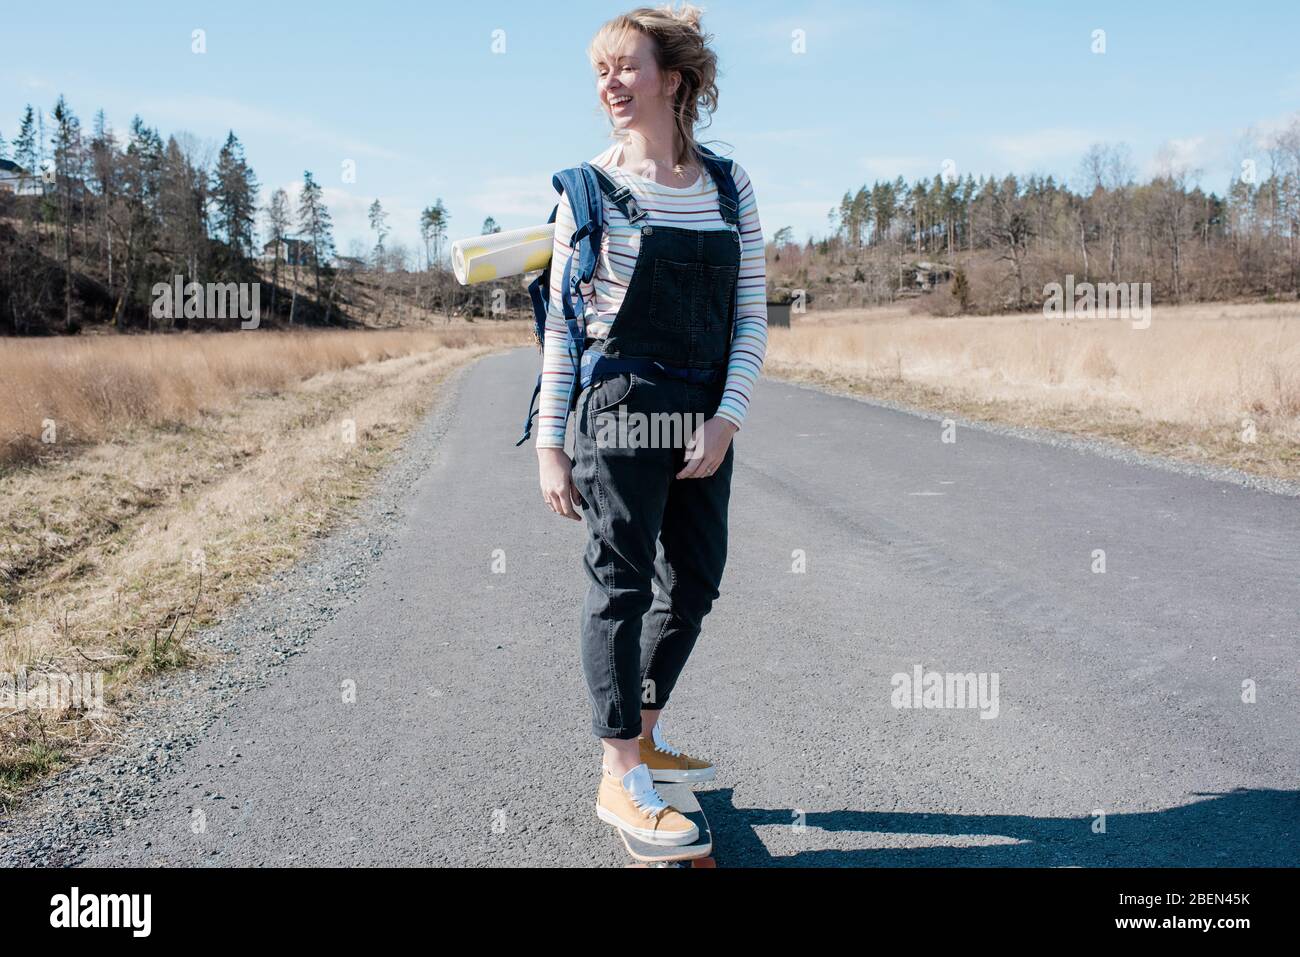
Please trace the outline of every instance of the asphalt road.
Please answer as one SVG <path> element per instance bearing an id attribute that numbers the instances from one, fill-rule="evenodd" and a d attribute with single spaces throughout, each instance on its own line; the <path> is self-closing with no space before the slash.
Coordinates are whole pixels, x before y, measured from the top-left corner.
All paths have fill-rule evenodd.
<path id="1" fill-rule="evenodd" d="M 717 762 L 719 779 L 699 796 L 714 828 L 719 865 L 1300 865 L 1300 499 L 960 424 L 947 444 L 939 420 L 765 380 L 737 442 L 729 563 L 719 599 L 664 719 L 673 741 Z M 219 720 L 135 789 L 129 817 L 47 859 L 94 864 L 270 864 L 621 865 L 627 860 L 613 832 L 593 815 L 599 760 L 579 665 L 577 615 L 586 586 L 578 563 L 586 529 L 552 515 L 540 502 L 532 448 L 513 448 L 537 354 L 524 349 L 483 359 L 462 377 L 435 454 L 399 496 L 382 548 L 356 566 L 351 596 L 263 681 L 225 700 Z M 894 707 L 892 677 L 915 669 L 997 677 L 997 709 Z M 102 810 L 112 791 L 45 796 Z M 25 837 L 12 826 L 5 836 L 11 860 Z"/>

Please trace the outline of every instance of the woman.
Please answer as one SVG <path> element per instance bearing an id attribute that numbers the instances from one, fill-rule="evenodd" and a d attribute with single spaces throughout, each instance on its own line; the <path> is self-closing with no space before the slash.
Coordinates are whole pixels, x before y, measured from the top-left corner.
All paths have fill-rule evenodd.
<path id="1" fill-rule="evenodd" d="M 594 381 L 579 395 L 575 417 L 575 454 L 572 463 L 563 449 L 575 364 L 563 315 L 554 307 L 547 321 L 537 448 L 542 496 L 553 512 L 586 521 L 589 539 L 583 564 L 591 584 L 582 614 L 582 658 L 593 710 L 593 730 L 603 745 L 603 771 L 597 799 L 598 817 L 649 842 L 677 845 L 695 841 L 696 827 L 657 793 L 653 781 L 711 781 L 713 765 L 668 745 L 658 720 L 717 594 L 726 557 L 728 499 L 733 461 L 732 437 L 742 424 L 766 348 L 766 304 L 763 236 L 751 185 L 743 169 L 731 163 L 739 209 L 719 200 L 718 173 L 694 141 L 700 114 L 717 106 L 716 58 L 700 28 L 698 8 L 638 8 L 603 25 L 589 48 L 599 100 L 612 125 L 615 144 L 590 162 L 617 184 L 630 189 L 634 204 L 605 202 L 606 226 L 593 282 L 582 287 L 588 352 L 656 363 L 656 373 L 620 372 Z M 598 432 L 609 417 L 665 414 L 690 424 L 676 443 L 612 441 Z M 565 195 L 557 213 L 552 263 L 566 263 L 575 221 Z M 554 268 L 550 302 L 559 304 L 563 270 Z"/>

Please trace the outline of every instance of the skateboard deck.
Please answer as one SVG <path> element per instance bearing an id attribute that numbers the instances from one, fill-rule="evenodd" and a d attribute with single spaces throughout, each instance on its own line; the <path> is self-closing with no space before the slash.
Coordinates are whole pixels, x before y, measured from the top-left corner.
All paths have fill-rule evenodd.
<path id="1" fill-rule="evenodd" d="M 628 852 L 637 864 L 643 866 L 677 866 L 712 867 L 712 836 L 708 822 L 690 785 L 682 783 L 656 783 L 655 787 L 661 797 L 695 824 L 699 833 L 695 842 L 690 844 L 671 846 L 648 843 L 620 829 L 619 834 Z"/>

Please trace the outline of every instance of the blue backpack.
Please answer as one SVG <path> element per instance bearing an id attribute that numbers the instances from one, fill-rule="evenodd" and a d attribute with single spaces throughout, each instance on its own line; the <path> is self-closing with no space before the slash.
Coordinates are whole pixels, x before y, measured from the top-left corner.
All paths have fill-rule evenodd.
<path id="1" fill-rule="evenodd" d="M 633 224 L 648 215 L 638 206 L 629 187 L 616 185 L 604 171 L 586 162 L 553 175 L 553 188 L 568 196 L 576 227 L 568 243 L 573 251 L 562 267 L 561 306 L 575 357 L 575 381 L 568 408 L 572 410 L 582 389 L 600 377 L 626 371 L 646 373 L 652 364 L 656 373 L 683 378 L 698 378 L 698 370 L 679 369 L 643 359 L 606 357 L 598 350 L 585 351 L 585 318 L 581 285 L 590 283 L 596 269 L 605 222 L 602 194 Z M 720 214 L 730 227 L 739 228 L 738 193 L 732 173 L 732 162 L 699 145 L 700 158 L 718 187 Z M 549 306 L 551 270 L 557 265 L 551 261 L 527 289 L 534 309 L 534 334 L 540 351 L 543 347 Z M 520 445 L 529 439 L 542 385 L 540 372 L 530 401 L 522 435 L 515 445 Z M 558 203 L 547 222 L 555 222 Z"/>

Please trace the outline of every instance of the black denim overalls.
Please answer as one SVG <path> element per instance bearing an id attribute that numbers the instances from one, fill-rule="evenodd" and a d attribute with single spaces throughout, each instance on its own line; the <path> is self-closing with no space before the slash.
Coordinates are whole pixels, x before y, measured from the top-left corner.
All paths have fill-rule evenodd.
<path id="1" fill-rule="evenodd" d="M 589 538 L 583 565 L 591 583 L 582 614 L 582 659 L 593 710 L 593 733 L 599 737 L 634 739 L 641 733 L 641 708 L 663 708 L 700 633 L 702 621 L 717 597 L 727 551 L 727 514 L 734 450 L 731 446 L 715 474 L 704 478 L 674 479 L 685 463 L 684 445 L 694 429 L 686 426 L 683 440 L 669 445 L 597 440 L 600 421 L 618 415 L 673 413 L 692 425 L 713 416 L 724 392 L 742 250 L 738 226 L 711 231 L 644 225 L 637 260 L 627 293 L 603 346 L 598 339 L 591 344 L 609 357 L 653 360 L 678 370 L 695 370 L 689 379 L 663 374 L 622 371 L 595 382 L 580 393 L 576 406 L 573 479 L 581 497 Z"/>

